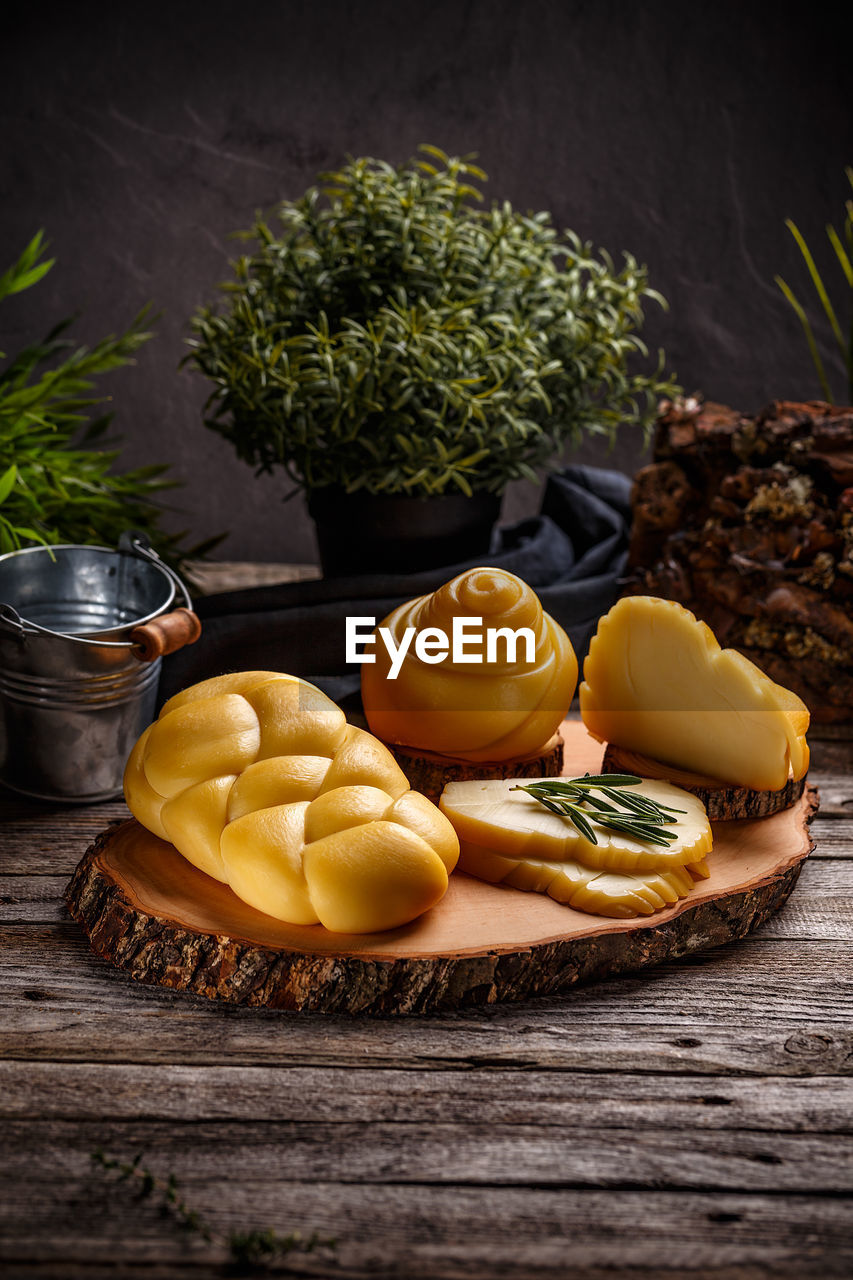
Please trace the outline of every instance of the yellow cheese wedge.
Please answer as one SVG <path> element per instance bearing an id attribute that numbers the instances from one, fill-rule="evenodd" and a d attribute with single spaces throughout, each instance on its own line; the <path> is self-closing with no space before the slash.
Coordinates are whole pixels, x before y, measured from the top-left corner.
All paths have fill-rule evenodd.
<path id="1" fill-rule="evenodd" d="M 645 872 L 665 873 L 701 861 L 712 846 L 711 828 L 703 803 L 694 796 L 666 782 L 647 780 L 629 790 L 681 811 L 673 828 L 677 838 L 665 847 L 642 842 L 626 834 L 593 825 L 598 843 L 593 845 L 564 815 L 551 812 L 526 792 L 512 788 L 529 783 L 530 779 L 486 779 L 451 783 L 445 787 L 440 800 L 440 810 L 449 818 L 462 842 L 510 859 L 554 863 L 575 861 L 594 871 Z"/>
<path id="2" fill-rule="evenodd" d="M 636 873 L 603 871 L 587 867 L 576 861 L 563 862 L 511 857 L 462 841 L 460 847 L 459 870 L 492 883 L 502 883 L 521 890 L 544 893 L 576 910 L 613 918 L 629 918 L 652 913 L 685 898 L 693 887 L 694 880 L 708 876 L 707 862 L 703 861 L 656 872 Z"/>
<path id="3" fill-rule="evenodd" d="M 647 596 L 624 597 L 601 619 L 584 666 L 584 680 L 579 689 L 581 716 L 591 734 L 601 741 L 609 741 L 671 765 L 755 790 L 780 790 L 792 773 L 797 780 L 807 772 L 809 756 L 805 735 L 810 721 L 807 707 L 795 694 L 773 682 L 754 664 L 733 649 L 722 649 L 710 629 L 678 603 Z"/>

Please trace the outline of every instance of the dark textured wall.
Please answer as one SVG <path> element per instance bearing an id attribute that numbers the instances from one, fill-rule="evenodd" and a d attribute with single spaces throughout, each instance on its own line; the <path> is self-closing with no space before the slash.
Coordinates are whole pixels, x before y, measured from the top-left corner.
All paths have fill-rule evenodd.
<path id="1" fill-rule="evenodd" d="M 41 285 L 0 308 L 0 349 L 9 350 L 69 312 L 83 312 L 76 331 L 90 341 L 123 326 L 148 299 L 162 311 L 155 339 L 140 354 L 137 367 L 111 376 L 127 462 L 167 461 L 184 482 L 171 523 L 200 536 L 229 527 L 220 558 L 313 559 L 313 538 L 300 501 L 281 507 L 286 478 L 256 478 L 200 420 L 204 381 L 178 366 L 191 310 L 228 274 L 229 232 L 250 225 L 255 210 L 300 194 L 318 173 L 351 153 L 404 161 L 425 140 L 456 154 L 476 151 L 490 176 L 489 193 L 525 208 L 549 208 L 557 221 L 617 254 L 627 248 L 650 266 L 652 282 L 671 302 L 668 314 L 650 312 L 646 336 L 664 347 L 683 385 L 751 411 L 774 396 L 814 396 L 818 389 L 798 326 L 772 283 L 777 270 L 808 287 L 783 218 L 793 216 L 816 243 L 850 194 L 842 168 L 853 161 L 849 61 L 850 33 L 828 7 L 723 1 L 716 4 L 557 0 L 402 3 L 207 0 L 203 3 L 21 5 L 5 17 L 0 84 L 0 258 L 5 266 L 39 226 L 46 228 L 58 264 Z M 613 460 L 630 471 L 643 454 L 636 439 L 623 439 Z M 531 487 L 515 487 L 505 508 L 512 515 L 535 507 Z M 601 451 L 587 447 L 583 458 L 601 461 Z"/>

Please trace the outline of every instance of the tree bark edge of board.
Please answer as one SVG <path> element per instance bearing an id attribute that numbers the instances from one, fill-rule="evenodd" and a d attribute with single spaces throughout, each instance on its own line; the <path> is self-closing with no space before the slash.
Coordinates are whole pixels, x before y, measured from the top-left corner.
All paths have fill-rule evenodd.
<path id="1" fill-rule="evenodd" d="M 718 946 L 742 937 L 760 925 L 785 903 L 796 883 L 807 852 L 781 874 L 723 898 L 687 906 L 676 916 L 656 925 L 651 918 L 629 930 L 552 941 L 509 952 L 378 960 L 277 949 L 221 934 L 202 933 L 167 917 L 146 914 L 118 881 L 104 870 L 99 857 L 116 828 L 103 832 L 85 853 L 64 894 L 69 912 L 86 933 L 93 951 L 140 983 L 157 985 L 231 1003 L 286 1010 L 341 1013 L 412 1014 L 558 995 L 584 983 L 670 961 L 697 950 Z M 810 787 L 805 818 L 807 823 L 817 808 L 817 793 Z"/>

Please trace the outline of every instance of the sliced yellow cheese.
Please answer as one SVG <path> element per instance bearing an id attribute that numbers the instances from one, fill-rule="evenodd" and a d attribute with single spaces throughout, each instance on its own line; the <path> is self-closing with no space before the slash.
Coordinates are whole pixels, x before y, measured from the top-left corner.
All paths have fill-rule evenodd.
<path id="1" fill-rule="evenodd" d="M 810 713 L 798 696 L 773 682 L 758 667 L 733 649 L 722 649 L 710 629 L 677 603 L 648 596 L 624 597 L 601 619 L 584 666 L 584 680 L 579 689 L 581 716 L 592 735 L 672 765 L 727 782 L 759 790 L 778 790 L 785 786 L 791 771 L 797 780 L 808 770 L 809 754 L 805 737 Z"/>
<path id="2" fill-rule="evenodd" d="M 502 883 L 521 890 L 544 893 L 576 910 L 613 918 L 628 918 L 651 914 L 686 897 L 692 888 L 695 878 L 707 878 L 707 863 L 703 861 L 656 872 L 637 873 L 604 871 L 584 866 L 578 861 L 549 861 L 503 855 L 462 840 L 460 844 L 459 870 L 492 883 Z"/>
<path id="3" fill-rule="evenodd" d="M 489 779 L 450 783 L 444 788 L 439 807 L 452 823 L 461 841 L 508 858 L 558 863 L 574 861 L 595 871 L 607 870 L 632 873 L 663 872 L 701 861 L 712 846 L 712 832 L 704 806 L 698 798 L 667 782 L 647 780 L 629 790 L 680 811 L 672 828 L 677 838 L 665 847 L 646 843 L 620 832 L 593 825 L 598 844 L 593 844 L 564 815 L 551 812 L 526 792 L 514 789 L 533 780 L 527 779 Z"/>

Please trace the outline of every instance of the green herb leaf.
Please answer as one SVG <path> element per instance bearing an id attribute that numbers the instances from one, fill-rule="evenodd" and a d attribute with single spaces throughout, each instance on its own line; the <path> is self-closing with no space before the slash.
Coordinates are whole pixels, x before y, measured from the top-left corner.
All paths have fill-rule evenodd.
<path id="1" fill-rule="evenodd" d="M 70 321 L 55 326 L 41 342 L 33 343 L 8 360 L 0 373 L 0 551 L 13 551 L 28 543 L 48 545 L 61 542 L 115 545 L 122 529 L 137 528 L 148 534 L 163 558 L 175 565 L 196 550 L 180 548 L 181 537 L 164 533 L 160 526 L 161 510 L 157 501 L 164 490 L 174 485 L 161 466 L 120 471 L 117 449 L 104 447 L 103 435 L 113 416 L 98 409 L 108 397 L 95 388 L 102 375 L 131 363 L 137 350 L 149 339 L 147 309 L 138 315 L 124 334 L 106 338 L 91 348 L 77 347 L 64 336 Z M 0 278 L 0 299 L 34 286 L 50 268 L 53 261 L 42 261 L 45 240 L 39 231 L 13 265 Z"/>
<path id="2" fill-rule="evenodd" d="M 847 400 L 853 399 L 853 306 L 851 306 L 847 334 L 843 332 L 836 309 L 830 297 L 829 290 L 819 270 L 803 233 L 790 218 L 785 223 L 797 245 L 812 285 L 831 332 L 841 353 L 847 377 Z M 777 274 L 775 282 L 800 322 L 824 398 L 831 403 L 835 401 L 810 318 L 803 303 L 784 279 Z M 825 227 L 845 284 L 853 291 L 853 202 L 848 200 L 844 204 L 845 217 L 840 234 L 831 223 Z M 844 172 L 853 187 L 853 168 L 847 167 Z"/>
<path id="3" fill-rule="evenodd" d="M 612 774 L 586 775 L 570 779 L 546 779 L 513 787 L 512 791 L 525 791 L 550 811 L 565 816 L 590 843 L 597 845 L 598 840 L 592 824 L 610 830 L 623 832 L 642 842 L 665 847 L 678 838 L 671 828 L 677 821 L 675 815 L 686 812 L 663 804 L 647 796 L 628 794 L 625 789 L 639 785 L 643 780 L 635 775 Z"/>
<path id="4" fill-rule="evenodd" d="M 200 1213 L 189 1205 L 179 1194 L 179 1184 L 174 1174 L 169 1174 L 166 1179 L 160 1178 L 142 1164 L 142 1151 L 130 1162 L 123 1162 L 108 1156 L 99 1148 L 91 1153 L 91 1162 L 108 1173 L 114 1174 L 119 1182 L 135 1182 L 140 1199 L 159 1198 L 161 1206 L 182 1229 L 198 1235 L 202 1240 L 227 1252 L 231 1264 L 242 1268 L 265 1269 L 294 1251 L 309 1253 L 318 1248 L 336 1249 L 336 1239 L 321 1237 L 315 1232 L 305 1239 L 298 1230 L 282 1235 L 269 1228 L 264 1229 L 232 1230 L 227 1235 L 216 1231 Z"/>
<path id="5" fill-rule="evenodd" d="M 0 503 L 4 502 L 11 492 L 17 479 L 18 473 L 14 463 L 0 476 Z"/>
<path id="6" fill-rule="evenodd" d="M 261 218 L 241 237 L 254 242 L 236 262 L 221 305 L 200 308 L 193 318 L 187 361 L 211 380 L 205 423 L 231 443 L 240 458 L 265 472 L 279 467 L 308 491 L 334 485 L 377 493 L 501 492 L 512 479 L 531 479 L 586 433 L 614 435 L 620 424 L 650 429 L 659 398 L 676 390 L 661 361 L 642 371 L 648 354 L 639 333 L 645 303 L 663 301 L 648 285 L 647 272 L 627 253 L 620 266 L 572 233 L 557 233 L 548 214 L 522 215 L 507 202 L 478 208 L 486 175 L 467 157 L 450 157 L 437 147 L 423 145 L 420 158 L 398 168 L 374 158 L 355 159 L 295 200 L 279 204 L 276 228 Z"/>

